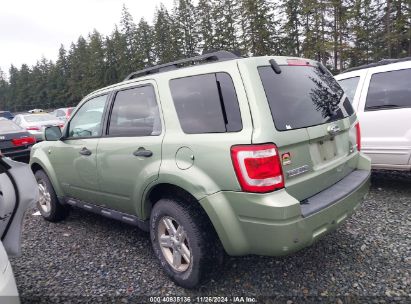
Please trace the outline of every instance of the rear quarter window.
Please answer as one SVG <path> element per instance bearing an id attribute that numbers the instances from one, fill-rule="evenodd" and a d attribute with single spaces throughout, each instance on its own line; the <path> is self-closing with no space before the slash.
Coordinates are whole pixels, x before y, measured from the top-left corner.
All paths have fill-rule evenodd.
<path id="1" fill-rule="evenodd" d="M 348 98 L 351 103 L 353 103 L 354 98 L 358 85 L 360 78 L 359 76 L 355 77 L 349 78 L 338 80 L 338 81 Z"/>
<path id="2" fill-rule="evenodd" d="M 411 107 L 411 69 L 404 69 L 402 70 L 392 71 L 373 74 L 371 78 L 366 101 L 365 110 L 369 111 L 386 108 L 407 108 Z"/>
<path id="3" fill-rule="evenodd" d="M 214 73 L 170 80 L 170 88 L 173 100 L 183 132 L 189 134 L 213 133 L 236 132 L 242 130 L 242 124 L 238 101 L 233 82 L 228 73 Z"/>

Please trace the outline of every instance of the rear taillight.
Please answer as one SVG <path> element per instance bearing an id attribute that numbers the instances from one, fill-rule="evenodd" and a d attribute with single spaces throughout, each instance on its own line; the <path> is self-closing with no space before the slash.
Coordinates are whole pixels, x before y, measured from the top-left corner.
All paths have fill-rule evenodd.
<path id="1" fill-rule="evenodd" d="M 31 145 L 36 143 L 36 138 L 32 136 L 33 137 L 29 137 L 17 138 L 11 140 L 11 141 L 14 146 L 18 146 Z"/>
<path id="2" fill-rule="evenodd" d="M 41 129 L 39 127 L 35 126 L 30 126 L 25 128 L 27 129 L 25 130 L 33 130 L 38 131 Z"/>
<path id="3" fill-rule="evenodd" d="M 361 149 L 361 138 L 360 125 L 358 121 L 350 130 L 350 140 L 353 146 L 358 148 L 357 149 L 359 152 Z"/>
<path id="4" fill-rule="evenodd" d="M 356 125 L 355 124 L 356 134 L 356 142 L 358 151 L 361 151 L 361 135 L 360 124 L 358 121 Z"/>
<path id="5" fill-rule="evenodd" d="M 259 193 L 270 192 L 284 187 L 284 179 L 280 159 L 277 148 L 274 144 L 264 144 L 262 145 L 245 145 L 233 146 L 231 149 L 231 155 L 235 171 L 239 182 L 243 191 L 250 192 L 257 192 Z"/>

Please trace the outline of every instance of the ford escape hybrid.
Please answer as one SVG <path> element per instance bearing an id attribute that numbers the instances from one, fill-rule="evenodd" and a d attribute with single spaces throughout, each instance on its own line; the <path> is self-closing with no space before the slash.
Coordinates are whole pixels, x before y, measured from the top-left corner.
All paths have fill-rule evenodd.
<path id="1" fill-rule="evenodd" d="M 38 205 L 42 216 L 48 221 L 59 221 L 66 217 L 70 206 L 75 206 L 135 225 L 149 231 L 154 251 L 166 273 L 182 287 L 195 287 L 217 265 L 224 253 L 235 256 L 252 254 L 273 256 L 288 254 L 307 246 L 342 223 L 359 206 L 369 189 L 370 161 L 360 153 L 360 129 L 351 105 L 339 85 L 325 67 L 315 61 L 298 58 L 270 57 L 241 58 L 227 52 L 217 52 L 158 66 L 131 74 L 122 82 L 91 93 L 78 105 L 62 132 L 57 126 L 45 129 L 45 141 L 33 146 L 30 163 L 37 179 L 41 196 Z"/>

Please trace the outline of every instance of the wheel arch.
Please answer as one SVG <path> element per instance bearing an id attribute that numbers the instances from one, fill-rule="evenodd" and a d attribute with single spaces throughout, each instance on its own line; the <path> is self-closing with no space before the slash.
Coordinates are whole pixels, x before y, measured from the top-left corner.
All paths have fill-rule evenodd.
<path id="1" fill-rule="evenodd" d="M 180 186 L 170 183 L 162 182 L 164 183 L 159 183 L 152 186 L 146 193 L 145 197 L 143 201 L 142 212 L 142 216 L 147 220 L 150 216 L 152 208 L 160 199 L 165 198 L 178 198 L 182 199 L 185 203 L 196 204 L 202 208 L 195 196 L 185 189 Z"/>
<path id="2" fill-rule="evenodd" d="M 57 177 L 54 171 L 51 166 L 48 166 L 38 159 L 32 159 L 30 162 L 30 167 L 34 175 L 37 171 L 42 170 L 46 173 L 49 178 L 52 185 L 57 196 L 58 197 L 63 197 L 64 193 L 59 185 Z"/>

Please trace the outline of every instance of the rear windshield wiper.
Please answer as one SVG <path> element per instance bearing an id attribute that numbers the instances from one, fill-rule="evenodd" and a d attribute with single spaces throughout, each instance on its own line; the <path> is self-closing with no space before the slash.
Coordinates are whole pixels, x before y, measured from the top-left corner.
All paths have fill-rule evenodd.
<path id="1" fill-rule="evenodd" d="M 398 105 L 392 104 L 387 104 L 389 105 L 384 105 L 368 106 L 364 109 L 366 110 L 370 110 L 385 109 L 394 109 L 403 107 Z"/>
<path id="2" fill-rule="evenodd" d="M 269 62 L 273 70 L 276 74 L 280 74 L 282 72 L 280 67 L 277 62 L 273 59 L 270 59 Z"/>

